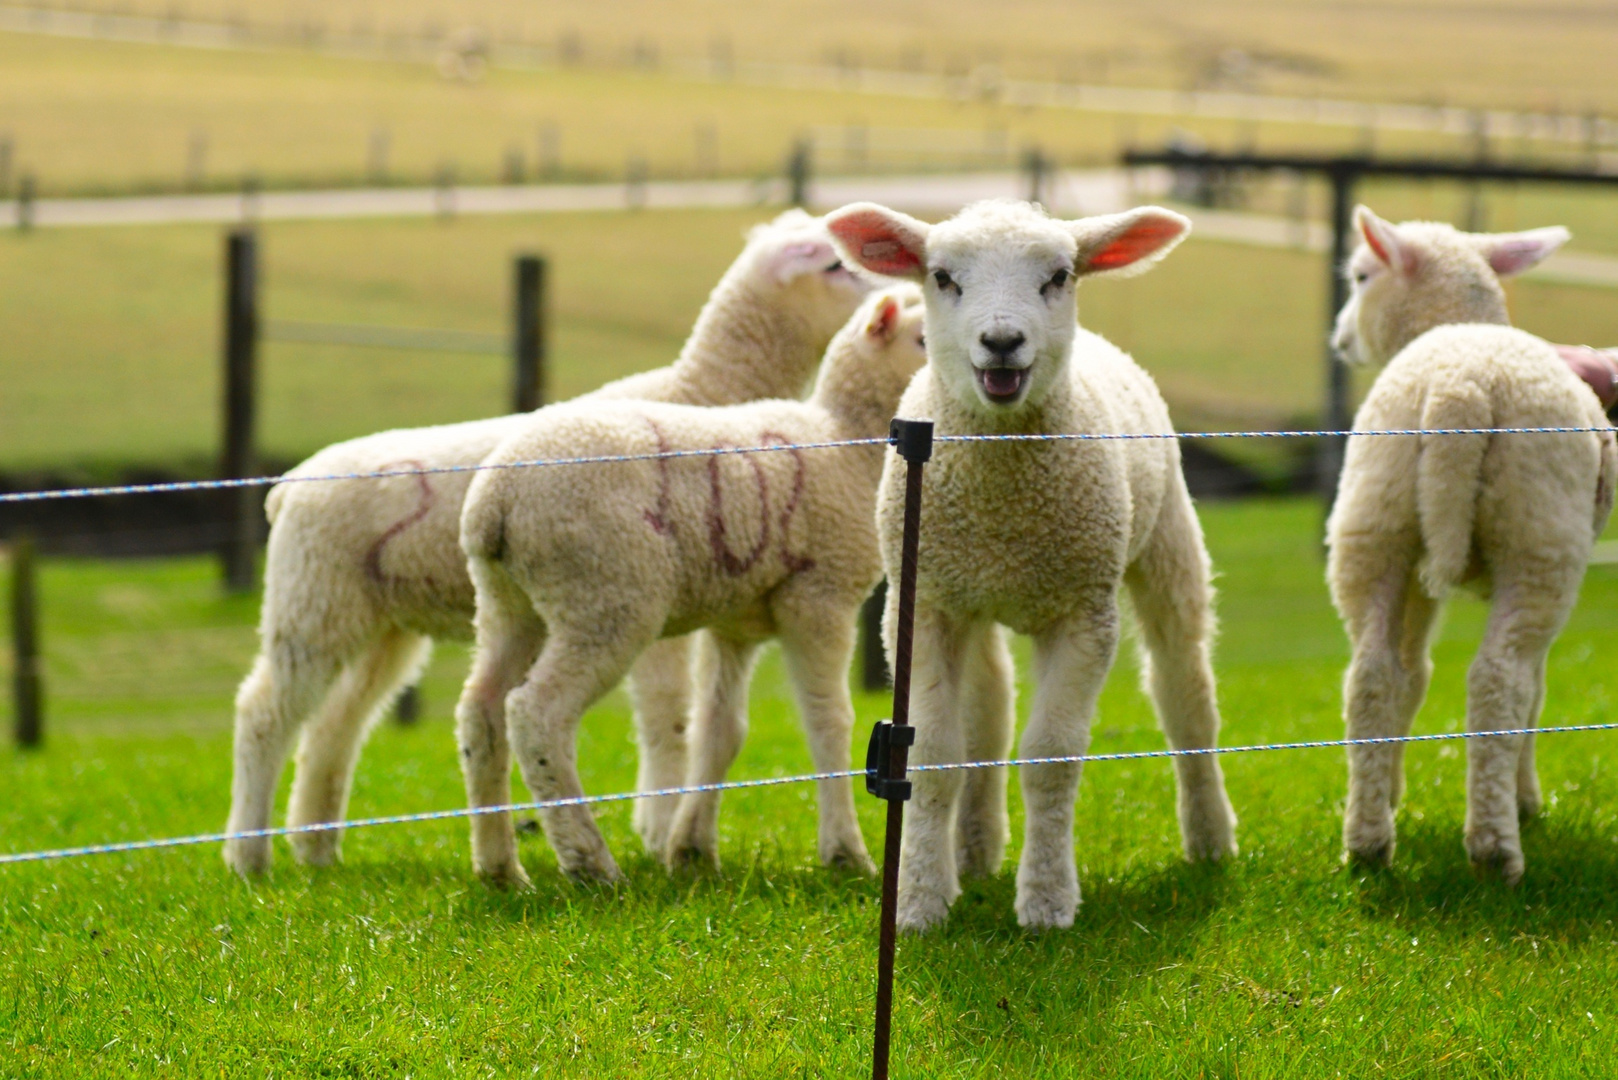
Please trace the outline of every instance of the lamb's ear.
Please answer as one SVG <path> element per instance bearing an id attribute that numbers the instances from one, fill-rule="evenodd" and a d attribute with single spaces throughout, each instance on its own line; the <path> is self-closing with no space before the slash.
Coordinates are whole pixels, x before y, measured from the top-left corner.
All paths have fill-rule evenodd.
<path id="1" fill-rule="evenodd" d="M 799 276 L 826 270 L 834 266 L 840 259 L 830 240 L 803 240 L 784 245 L 765 256 L 769 272 L 779 284 L 785 285 Z"/>
<path id="2" fill-rule="evenodd" d="M 879 297 L 865 328 L 866 335 L 872 339 L 884 343 L 891 342 L 896 331 L 901 313 L 901 307 L 898 297 L 892 293 L 884 293 Z"/>
<path id="3" fill-rule="evenodd" d="M 1560 225 L 1514 233 L 1477 235 L 1473 238 L 1478 248 L 1498 276 L 1505 277 L 1515 275 L 1533 267 L 1555 252 L 1571 238 L 1571 233 Z"/>
<path id="4" fill-rule="evenodd" d="M 1358 205 L 1354 212 L 1354 225 L 1368 247 L 1376 257 L 1396 273 L 1406 275 L 1413 273 L 1419 265 L 1418 251 L 1412 244 L 1400 236 L 1395 225 L 1380 218 L 1366 206 Z"/>
<path id="5" fill-rule="evenodd" d="M 878 275 L 919 281 L 924 276 L 926 239 L 931 227 L 923 222 L 874 203 L 854 203 L 828 214 L 824 221 L 848 262 Z"/>
<path id="6" fill-rule="evenodd" d="M 1144 272 L 1166 255 L 1190 233 L 1191 221 L 1184 216 L 1161 207 L 1147 206 L 1117 214 L 1086 218 L 1066 223 L 1078 241 L 1075 274 L 1087 275 L 1129 276 Z"/>

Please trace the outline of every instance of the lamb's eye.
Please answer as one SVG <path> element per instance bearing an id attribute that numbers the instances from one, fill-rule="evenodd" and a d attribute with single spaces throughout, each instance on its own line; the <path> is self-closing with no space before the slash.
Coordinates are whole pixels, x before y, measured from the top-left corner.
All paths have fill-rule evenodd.
<path id="1" fill-rule="evenodd" d="M 843 269 L 843 263 L 839 260 L 834 262 L 824 270 L 824 273 L 831 274 Z"/>
<path id="2" fill-rule="evenodd" d="M 1049 280 L 1048 285 L 1057 289 L 1063 288 L 1069 279 L 1070 273 L 1067 269 L 1063 268 L 1056 271 Z"/>
<path id="3" fill-rule="evenodd" d="M 1364 271 L 1359 271 L 1354 274 L 1354 280 L 1356 284 L 1363 285 L 1369 278 L 1369 273 Z"/>
<path id="4" fill-rule="evenodd" d="M 918 335 L 917 342 L 918 346 L 924 350 L 926 345 L 925 335 Z"/>
<path id="5" fill-rule="evenodd" d="M 939 289 L 943 291 L 948 291 L 952 290 L 959 294 L 960 289 L 947 272 L 943 270 L 935 270 L 933 276 L 936 284 Z"/>

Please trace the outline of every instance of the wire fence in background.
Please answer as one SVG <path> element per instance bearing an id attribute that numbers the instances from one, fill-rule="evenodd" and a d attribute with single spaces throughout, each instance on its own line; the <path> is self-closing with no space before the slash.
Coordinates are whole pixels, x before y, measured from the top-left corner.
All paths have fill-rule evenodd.
<path id="1" fill-rule="evenodd" d="M 683 458 L 828 449 L 890 444 L 888 437 L 867 438 L 806 443 L 704 448 L 566 458 L 303 475 L 291 474 L 231 479 L 183 481 L 0 493 L 0 504 L 141 494 L 234 489 L 292 483 L 346 481 L 544 467 L 657 461 Z M 1489 428 L 1348 430 L 1309 429 L 1202 432 L 989 434 L 936 435 L 933 440 L 940 443 L 1117 441 L 1200 439 L 1340 438 L 1384 436 L 1433 436 L 1603 433 L 1614 429 L 1606 426 L 1592 427 L 1511 427 Z"/>

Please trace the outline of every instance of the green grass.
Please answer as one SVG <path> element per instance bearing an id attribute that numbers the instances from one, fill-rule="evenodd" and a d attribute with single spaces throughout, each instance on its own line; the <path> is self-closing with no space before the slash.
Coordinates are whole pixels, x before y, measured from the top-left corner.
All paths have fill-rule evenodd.
<path id="1" fill-rule="evenodd" d="M 877 887 L 815 868 L 811 793 L 786 787 L 728 796 L 722 824 L 723 873 L 669 879 L 633 845 L 627 806 L 602 809 L 600 820 L 629 877 L 616 892 L 566 885 L 542 842 L 523 848 L 537 889 L 523 896 L 489 894 L 470 878 L 461 823 L 369 830 L 348 836 L 346 865 L 317 873 L 294 866 L 282 846 L 272 879 L 250 888 L 227 875 L 213 847 L 7 868 L 0 875 L 0 1072 L 9 1075 L 309 1075 L 848 1076 L 867 1068 Z M 1071 931 L 1029 936 L 1014 925 L 1012 871 L 969 886 L 942 933 L 900 943 L 896 985 L 895 1076 L 1610 1077 L 1618 1052 L 1617 976 L 1618 736 L 1546 736 L 1539 745 L 1548 812 L 1527 831 L 1528 874 L 1516 891 L 1473 879 L 1460 846 L 1464 753 L 1453 745 L 1412 747 L 1397 863 L 1388 873 L 1352 875 L 1337 864 L 1344 763 L 1334 750 L 1227 758 L 1243 854 L 1223 870 L 1187 867 L 1178 858 L 1169 768 L 1162 762 L 1096 764 L 1087 769 L 1076 819 L 1085 902 Z M 0 833 L 8 850 L 216 829 L 228 798 L 230 687 L 252 652 L 252 602 L 218 597 L 211 564 L 47 562 L 43 579 L 51 742 L 42 754 L 0 753 Z M 1223 595 L 1219 670 L 1227 744 L 1336 736 L 1345 644 L 1324 596 L 1312 503 L 1276 502 L 1203 508 Z M 423 723 L 379 730 L 359 768 L 355 815 L 458 805 L 461 797 L 448 718 L 463 651 L 443 649 L 429 674 Z M 1551 656 L 1547 724 L 1615 719 L 1618 568 L 1592 567 L 1580 606 Z M 734 775 L 790 774 L 809 765 L 774 657 L 756 681 L 752 733 Z M 1455 730 L 1463 716 L 1464 668 L 1482 628 L 1482 606 L 1456 601 L 1437 648 L 1438 673 L 1418 731 Z M 634 770 L 624 698 L 615 693 L 584 721 L 580 757 L 588 791 L 625 790 Z M 1107 685 L 1096 727 L 1096 751 L 1161 746 L 1127 660 Z M 881 696 L 858 698 L 862 729 L 886 710 Z M 860 798 L 868 841 L 878 841 L 879 805 Z"/>
<path id="2" fill-rule="evenodd" d="M 775 212 L 759 209 L 383 221 L 269 223 L 262 227 L 263 300 L 267 317 L 500 331 L 505 325 L 512 254 L 525 250 L 547 251 L 552 259 L 554 331 L 552 393 L 570 397 L 620 375 L 671 361 L 709 290 L 740 248 L 743 229 Z M 221 233 L 212 227 L 48 229 L 27 235 L 0 233 L 0 357 L 0 470 L 140 464 L 208 469 L 217 454 Z M 1089 283 L 1080 294 L 1083 322 L 1130 349 L 1158 379 L 1183 429 L 1268 424 L 1316 415 L 1321 393 L 1326 266 L 1318 255 L 1193 240 L 1149 275 L 1133 281 Z M 440 355 L 269 342 L 262 348 L 260 442 L 271 459 L 294 461 L 328 443 L 386 428 L 448 422 L 495 414 L 509 407 L 509 364 L 499 357 Z M 1618 343 L 1618 314 L 1609 291 L 1526 282 L 1511 287 L 1518 324 L 1557 341 Z M 1516 218 L 1523 225 L 1553 222 L 1523 208 Z"/>

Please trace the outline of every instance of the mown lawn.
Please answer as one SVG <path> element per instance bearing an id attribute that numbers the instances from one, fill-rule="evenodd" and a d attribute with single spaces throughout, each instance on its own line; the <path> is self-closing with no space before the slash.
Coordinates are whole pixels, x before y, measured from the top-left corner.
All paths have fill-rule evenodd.
<path id="1" fill-rule="evenodd" d="M 271 879 L 250 887 L 229 876 L 211 847 L 0 869 L 0 1074 L 21 1076 L 308 1075 L 849 1076 L 868 1068 L 877 895 L 876 883 L 816 868 L 810 791 L 792 787 L 733 794 L 725 805 L 722 872 L 671 878 L 636 850 L 624 805 L 599 814 L 629 881 L 616 891 L 567 885 L 541 841 L 524 845 L 536 889 L 522 896 L 491 894 L 470 878 L 461 823 L 373 829 L 348 836 L 346 865 L 316 873 L 295 866 L 282 846 Z M 1388 873 L 1350 874 L 1336 860 L 1344 768 L 1340 751 L 1251 754 L 1225 760 L 1243 853 L 1225 868 L 1187 867 L 1178 857 L 1169 769 L 1163 762 L 1095 764 L 1086 771 L 1076 833 L 1085 901 L 1072 930 L 1030 936 L 1014 924 L 1012 870 L 969 887 L 942 933 L 900 943 L 895 1076 L 1386 1077 L 1611 1076 L 1617 1056 L 1618 735 L 1544 737 L 1539 752 L 1549 809 L 1527 832 L 1528 874 L 1516 891 L 1473 879 L 1460 846 L 1464 753 L 1453 744 L 1412 747 L 1397 863 Z M 1 753 L 0 848 L 15 850 L 219 828 L 229 799 L 229 694 L 252 649 L 252 601 L 220 599 L 208 562 L 48 564 L 43 581 L 52 731 L 42 754 Z M 1222 590 L 1221 685 L 1227 744 L 1336 736 L 1344 645 L 1321 584 L 1315 505 L 1295 501 L 1209 505 L 1203 510 Z M 461 799 L 448 715 L 465 654 L 442 649 L 425 686 L 428 717 L 415 728 L 383 727 L 360 765 L 355 815 L 455 806 Z M 1598 565 L 1551 660 L 1546 723 L 1604 722 L 1617 715 L 1618 568 Z M 754 730 L 735 775 L 792 774 L 810 765 L 773 657 L 753 692 Z M 1457 601 L 1437 650 L 1438 674 L 1418 731 L 1454 730 L 1461 724 L 1465 664 L 1482 628 L 1480 604 Z M 585 720 L 580 757 L 589 791 L 625 790 L 634 770 L 624 698 L 615 694 Z M 1108 684 L 1097 723 L 1097 752 L 1162 745 L 1127 661 Z M 868 842 L 878 845 L 879 804 L 861 796 Z M 881 695 L 859 697 L 862 728 L 886 712 Z"/>

